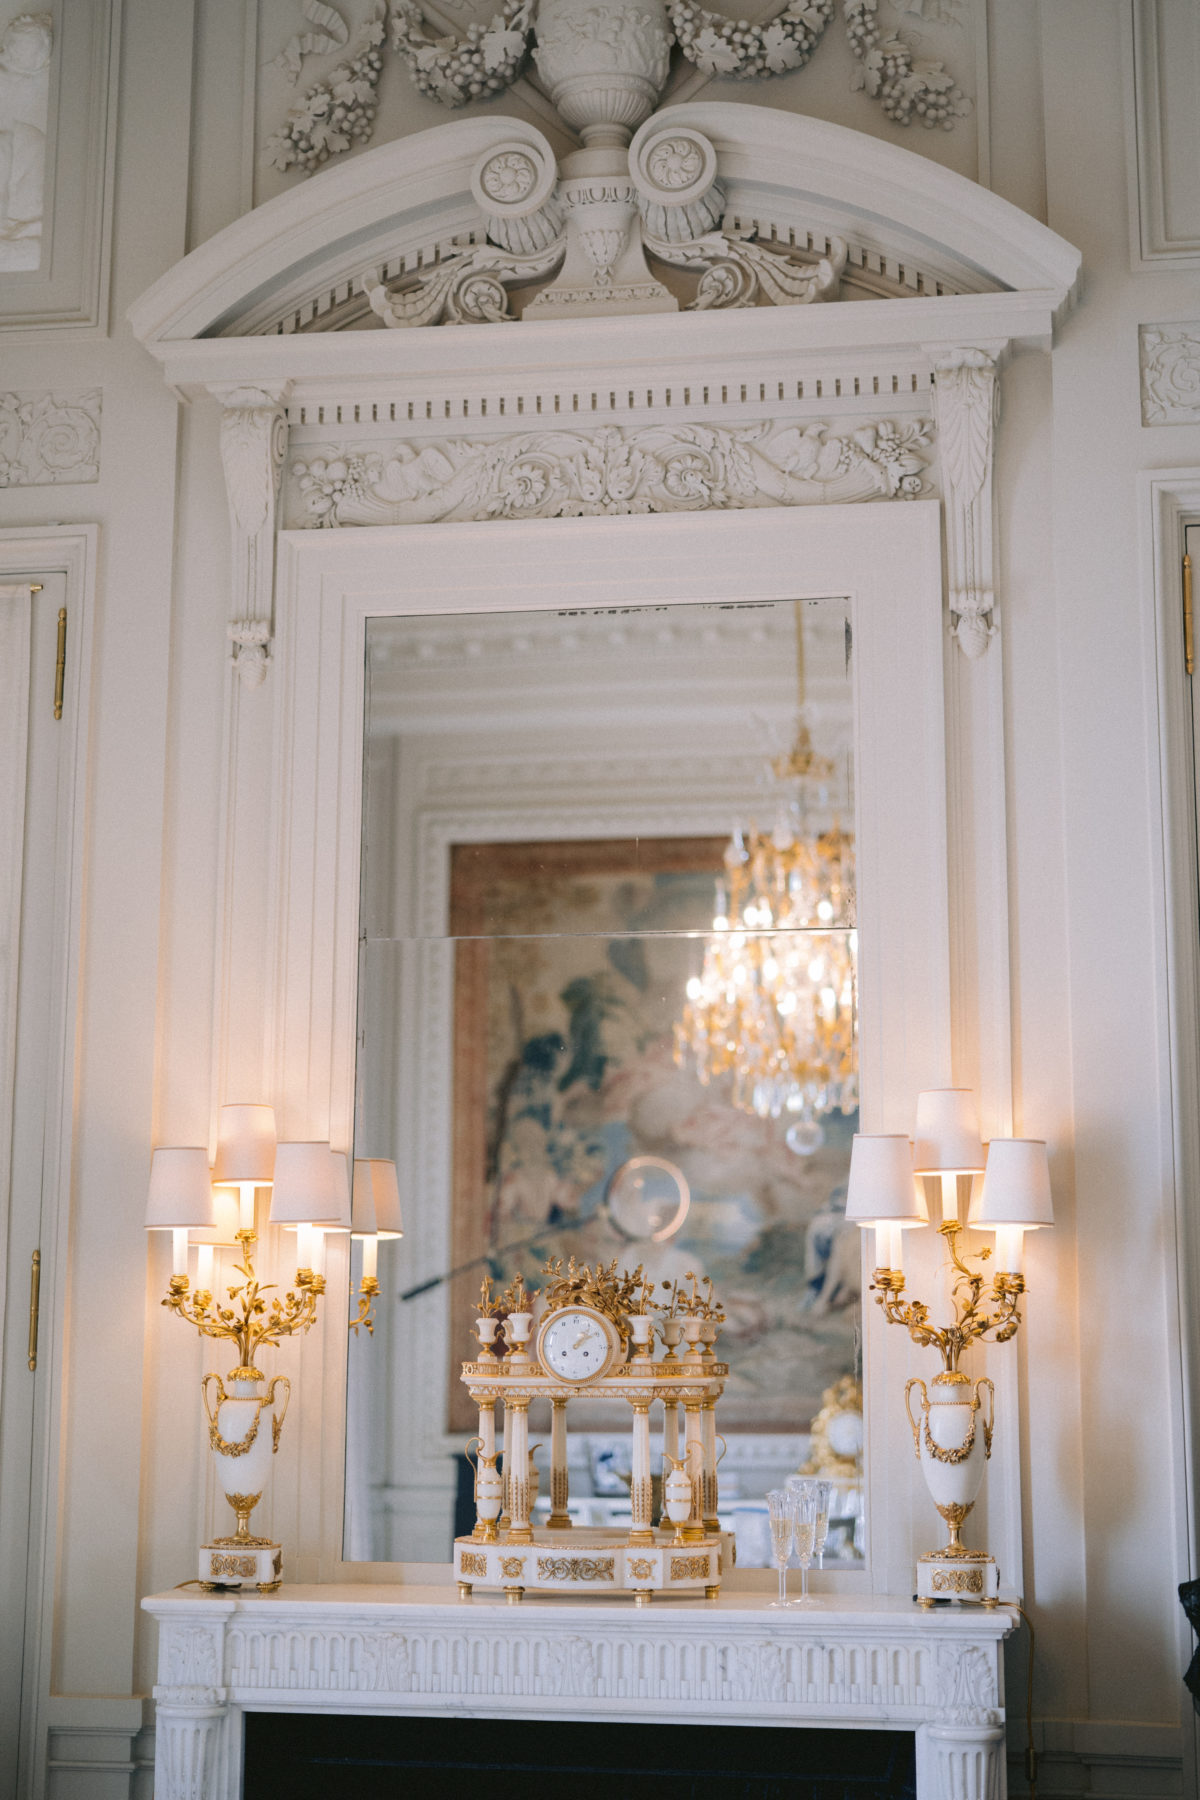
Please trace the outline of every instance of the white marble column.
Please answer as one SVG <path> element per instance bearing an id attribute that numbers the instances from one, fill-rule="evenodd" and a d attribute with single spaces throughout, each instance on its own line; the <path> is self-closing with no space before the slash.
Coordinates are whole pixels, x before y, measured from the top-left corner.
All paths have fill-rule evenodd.
<path id="1" fill-rule="evenodd" d="M 507 1541 L 514 1543 L 532 1542 L 530 1503 L 528 1419 L 528 1398 L 506 1400 L 505 1412 L 507 1448 L 505 1458 L 506 1472 L 505 1485 L 509 1523 Z"/>
<path id="2" fill-rule="evenodd" d="M 550 1495 L 551 1509 L 548 1521 L 549 1528 L 560 1529 L 567 1528 L 570 1524 L 568 1507 L 569 1489 L 566 1414 L 567 1402 L 565 1397 L 552 1397 Z"/>
<path id="3" fill-rule="evenodd" d="M 979 1712 L 980 1723 L 956 1723 L 929 1722 L 918 1727 L 916 1734 L 916 1800 L 1006 1800 L 1005 1734 L 1003 1725 L 996 1723 L 991 1712 Z"/>
<path id="4" fill-rule="evenodd" d="M 632 1545 L 653 1543 L 652 1524 L 653 1520 L 649 1412 L 651 1402 L 647 1399 L 632 1401 L 633 1413 L 631 1492 L 631 1528 L 628 1542 Z"/>
<path id="5" fill-rule="evenodd" d="M 684 1404 L 684 1453 L 692 1486 L 692 1510 L 684 1530 L 684 1536 L 693 1542 L 704 1535 L 703 1445 L 700 1401 L 687 1400 Z"/>
<path id="6" fill-rule="evenodd" d="M 719 1530 L 718 1507 L 718 1485 L 716 1456 L 715 1401 L 703 1402 L 700 1415 L 702 1460 L 701 1471 L 702 1502 L 704 1529 L 710 1533 Z"/>

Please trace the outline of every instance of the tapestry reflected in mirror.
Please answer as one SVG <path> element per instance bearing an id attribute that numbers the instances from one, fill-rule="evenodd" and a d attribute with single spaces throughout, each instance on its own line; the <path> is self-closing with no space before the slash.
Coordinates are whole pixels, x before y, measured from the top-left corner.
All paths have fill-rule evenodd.
<path id="1" fill-rule="evenodd" d="M 479 1420 L 458 1372 L 478 1350 L 473 1331 L 482 1279 L 500 1292 L 519 1275 L 535 1290 L 548 1259 L 640 1267 L 666 1301 L 676 1285 L 711 1282 L 725 1313 L 719 1352 L 731 1369 L 721 1407 L 720 1513 L 745 1567 L 769 1561 L 765 1492 L 801 1468 L 817 1468 L 836 1482 L 828 1553 L 850 1565 L 863 1556 L 859 1232 L 844 1220 L 845 1185 L 858 1106 L 851 613 L 845 600 L 378 618 L 368 621 L 356 1153 L 396 1161 L 406 1236 L 380 1245 L 375 1331 L 350 1339 L 345 1553 L 350 1560 L 442 1562 L 474 1518 L 467 1446 Z M 630 1511 L 627 1411 L 591 1406 L 568 1444 L 571 1518 L 584 1525 L 619 1525 Z M 533 1405 L 529 1437 L 548 1446 L 550 1429 Z"/>

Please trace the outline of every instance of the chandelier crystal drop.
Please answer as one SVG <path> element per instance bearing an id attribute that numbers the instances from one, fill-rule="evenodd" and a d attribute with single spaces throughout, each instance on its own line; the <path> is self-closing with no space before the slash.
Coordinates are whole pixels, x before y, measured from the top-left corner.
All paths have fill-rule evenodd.
<path id="1" fill-rule="evenodd" d="M 798 798 L 782 809 L 773 832 L 736 829 L 724 856 L 726 875 L 718 884 L 712 935 L 706 941 L 701 971 L 687 982 L 684 1012 L 675 1027 L 675 1061 L 693 1069 L 703 1085 L 729 1076 L 732 1103 L 765 1119 L 793 1115 L 786 1142 L 799 1154 L 813 1153 L 824 1140 L 820 1120 L 836 1109 L 849 1114 L 858 1107 L 856 1024 L 856 950 L 853 837 L 834 820 L 824 831 L 805 831 L 803 802 Z M 772 765 L 777 778 L 795 780 L 801 788 L 830 776 L 832 765 L 814 754 L 807 728 L 801 724 L 792 752 Z"/>

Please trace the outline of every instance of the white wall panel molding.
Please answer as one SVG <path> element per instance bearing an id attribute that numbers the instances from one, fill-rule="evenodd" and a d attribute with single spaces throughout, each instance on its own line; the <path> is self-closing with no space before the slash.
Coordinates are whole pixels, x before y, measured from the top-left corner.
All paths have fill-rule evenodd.
<path id="1" fill-rule="evenodd" d="M 100 464 L 102 395 L 98 387 L 74 393 L 30 392 L 0 392 L 0 488 L 60 484 L 88 484 L 99 480 Z"/>
<path id="2" fill-rule="evenodd" d="M 116 131 L 116 99 L 122 0 L 80 0 L 54 10 L 56 41 L 52 66 L 45 169 L 45 207 L 39 266 L 0 281 L 0 332 L 11 347 L 16 333 L 29 342 L 68 330 L 73 335 L 102 335 L 106 329 Z"/>
<path id="3" fill-rule="evenodd" d="M 1135 269 L 1166 267 L 1187 270 L 1200 268 L 1200 115 L 1195 104 L 1195 71 L 1200 61 L 1200 11 L 1191 0 L 1129 0 L 1126 35 L 1126 121 L 1132 264 Z"/>
<path id="4" fill-rule="evenodd" d="M 1043 1800 L 1081 1800 L 1088 1796 L 1104 1796 L 1106 1800 L 1177 1800 L 1181 1792 L 1181 1762 L 1185 1727 L 1066 1719 L 1034 1719 L 1033 1743 L 1037 1758 L 1037 1790 Z M 1011 1705 L 1007 1725 L 1009 1793 L 1012 1800 L 1022 1800 L 1028 1791 L 1023 1762 L 1028 1730 L 1016 1704 Z"/>
<path id="5" fill-rule="evenodd" d="M 1143 425 L 1200 424 L 1200 320 L 1187 322 L 1139 326 L 1139 352 L 1141 391 L 1141 413 Z"/>
<path id="6" fill-rule="evenodd" d="M 55 1696 L 50 1701 L 47 1721 L 49 1734 L 45 1790 L 46 1800 L 68 1800 L 85 1792 L 89 1800 L 136 1800 L 139 1776 L 144 1778 L 152 1763 L 144 1723 L 149 1704 L 141 1697 L 117 1698 L 82 1696 Z"/>

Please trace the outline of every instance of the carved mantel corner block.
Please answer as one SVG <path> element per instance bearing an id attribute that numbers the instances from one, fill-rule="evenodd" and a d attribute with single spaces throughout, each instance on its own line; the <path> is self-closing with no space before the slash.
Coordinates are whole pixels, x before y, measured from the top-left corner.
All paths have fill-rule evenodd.
<path id="1" fill-rule="evenodd" d="M 951 631 L 963 653 L 974 659 L 983 655 L 998 630 L 993 567 L 993 485 L 994 438 L 998 407 L 997 365 L 1004 345 L 991 344 L 933 350 L 935 410 L 944 497 Z"/>
<path id="2" fill-rule="evenodd" d="M 286 403 L 291 383 L 265 384 L 211 384 L 209 390 L 222 407 L 220 441 L 231 527 L 231 622 L 232 662 L 245 688 L 260 686 L 267 672 L 273 605 L 273 578 L 276 511 L 288 439 Z"/>

